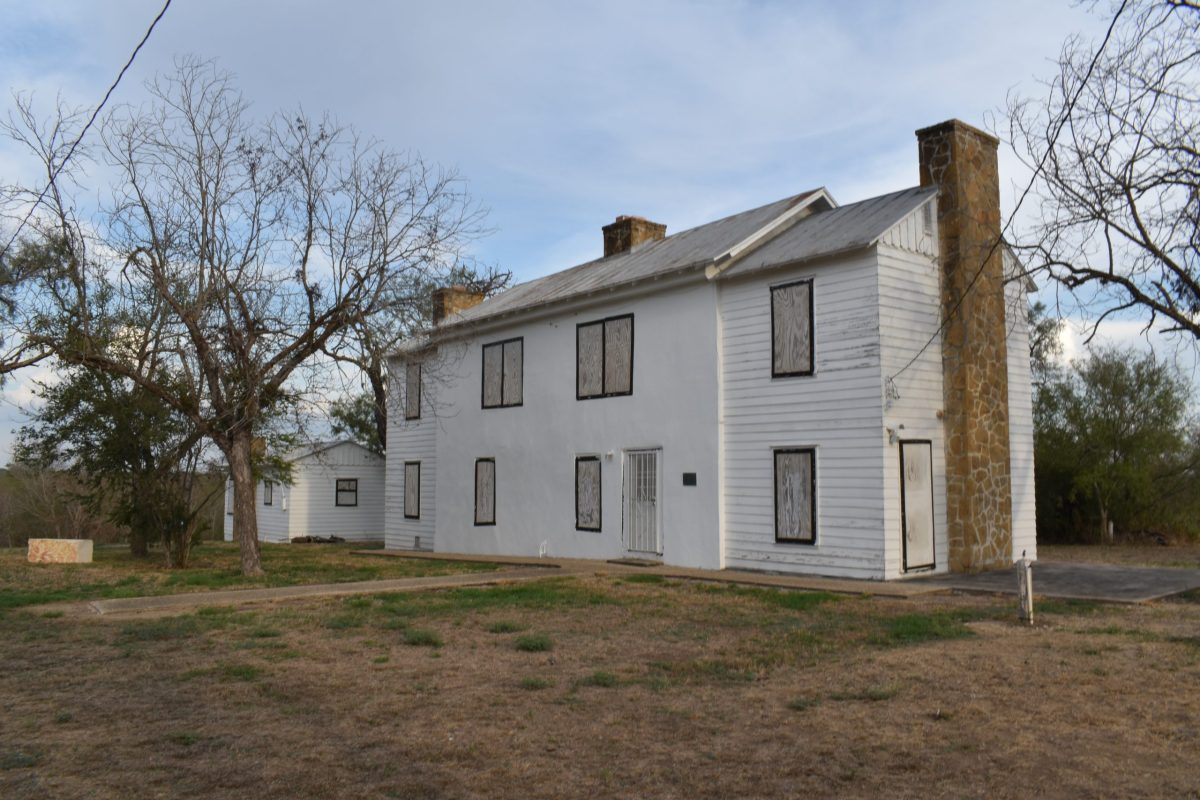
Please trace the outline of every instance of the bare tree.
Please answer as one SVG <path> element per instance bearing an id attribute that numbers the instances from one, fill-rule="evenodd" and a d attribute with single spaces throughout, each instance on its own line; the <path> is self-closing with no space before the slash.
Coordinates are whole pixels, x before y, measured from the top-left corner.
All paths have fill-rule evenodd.
<path id="1" fill-rule="evenodd" d="M 1100 322 L 1113 315 L 1137 316 L 1146 326 L 1180 334 L 1194 344 L 1200 340 L 1200 93 L 1200 5 L 1186 0 L 1125 0 L 1113 4 L 1107 38 L 1097 46 L 1077 36 L 1066 41 L 1045 101 L 1010 98 L 1007 122 L 1009 138 L 1018 157 L 1034 172 L 1033 194 L 1040 202 L 1040 219 L 1015 237 L 1015 248 L 1030 271 L 1040 271 L 1058 283 L 1090 323 L 1093 337 Z"/>
<path id="2" fill-rule="evenodd" d="M 408 284 L 395 287 L 398 291 L 388 299 L 388 310 L 369 319 L 359 319 L 326 347 L 325 353 L 338 363 L 351 365 L 361 378 L 365 395 L 354 396 L 340 403 L 336 410 L 342 428 L 364 429 L 368 420 L 347 418 L 357 417 L 369 411 L 373 436 L 369 438 L 385 451 L 388 412 L 387 361 L 403 340 L 419 335 L 430 327 L 432 291 L 448 283 L 487 296 L 505 288 L 511 280 L 511 272 L 463 260 L 437 281 L 431 280 L 433 276 L 417 274 L 409 276 Z M 431 374 L 423 387 L 428 391 L 436 382 Z"/>
<path id="3" fill-rule="evenodd" d="M 59 193 L 48 202 L 70 244 L 65 278 L 44 286 L 33 300 L 40 310 L 30 338 L 62 359 L 132 380 L 187 417 L 226 456 L 234 488 L 234 529 L 244 574 L 261 574 L 254 499 L 256 440 L 273 417 L 323 395 L 328 389 L 315 359 L 334 339 L 386 311 L 398 287 L 414 276 L 446 272 L 465 242 L 478 233 L 483 213 L 469 199 L 458 176 L 389 150 L 326 117 L 314 119 L 302 113 L 275 116 L 260 125 L 250 119 L 246 101 L 210 62 L 180 60 L 174 73 L 148 83 L 151 100 L 145 107 L 118 109 L 104 117 L 97 159 L 101 171 L 111 176 L 98 213 L 85 225 L 74 217 L 74 206 Z M 137 369 L 145 347 L 154 347 L 154 370 Z"/>

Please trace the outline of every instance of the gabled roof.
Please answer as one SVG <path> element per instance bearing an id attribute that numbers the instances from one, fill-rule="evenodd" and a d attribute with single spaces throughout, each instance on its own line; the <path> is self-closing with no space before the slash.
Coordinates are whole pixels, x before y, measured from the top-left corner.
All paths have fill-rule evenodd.
<path id="1" fill-rule="evenodd" d="M 790 263 L 802 262 L 872 246 L 895 225 L 937 194 L 937 187 L 915 187 L 813 214 L 800 220 L 719 274 L 720 278 L 731 278 Z"/>
<path id="2" fill-rule="evenodd" d="M 890 228 L 937 193 L 937 189 L 916 187 L 839 207 L 824 188 L 806 192 L 665 237 L 637 247 L 629 252 L 595 260 L 513 287 L 443 322 L 433 334 L 481 321 L 533 309 L 675 273 L 705 270 L 709 279 L 721 279 L 870 246 Z M 401 351 L 412 350 L 430 341 L 422 337 L 402 344 Z"/>
<path id="3" fill-rule="evenodd" d="M 339 439 L 321 442 L 316 442 L 296 447 L 284 454 L 284 459 L 289 462 L 295 462 L 315 456 L 342 445 L 352 445 L 369 453 L 372 451 L 352 439 Z"/>

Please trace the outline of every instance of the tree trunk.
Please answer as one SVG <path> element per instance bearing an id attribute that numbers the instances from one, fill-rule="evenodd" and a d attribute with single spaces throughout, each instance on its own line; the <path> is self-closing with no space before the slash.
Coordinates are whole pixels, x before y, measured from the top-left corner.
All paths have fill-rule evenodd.
<path id="1" fill-rule="evenodd" d="M 374 402 L 373 412 L 380 448 L 386 452 L 387 424 L 387 413 L 386 380 L 382 370 L 382 365 L 374 369 L 368 371 Z"/>
<path id="2" fill-rule="evenodd" d="M 255 496 L 255 482 L 251 457 L 252 439 L 249 430 L 237 432 L 231 437 L 226 455 L 229 462 L 231 478 L 233 485 L 233 538 L 239 545 L 242 575 L 259 576 L 264 574 L 258 541 Z"/>

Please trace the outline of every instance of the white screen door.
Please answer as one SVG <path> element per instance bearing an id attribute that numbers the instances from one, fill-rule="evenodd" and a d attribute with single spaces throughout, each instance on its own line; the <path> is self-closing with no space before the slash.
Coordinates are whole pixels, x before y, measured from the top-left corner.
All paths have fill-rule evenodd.
<path id="1" fill-rule="evenodd" d="M 634 450 L 625 452 L 624 477 L 624 531 L 627 550 L 637 553 L 662 554 L 662 546 L 660 533 L 658 499 L 658 450 Z"/>
<path id="2" fill-rule="evenodd" d="M 909 570 L 933 567 L 935 563 L 934 550 L 934 517 L 931 443 L 924 441 L 900 442 L 902 493 L 902 517 L 904 556 L 904 570 Z"/>

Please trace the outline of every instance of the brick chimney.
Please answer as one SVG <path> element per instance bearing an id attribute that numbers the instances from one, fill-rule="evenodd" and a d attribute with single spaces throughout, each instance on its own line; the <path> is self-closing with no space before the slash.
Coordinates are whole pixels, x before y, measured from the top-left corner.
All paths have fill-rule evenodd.
<path id="1" fill-rule="evenodd" d="M 637 246 L 646 242 L 661 240 L 666 236 L 666 225 L 653 222 L 641 217 L 621 215 L 617 217 L 613 223 L 603 226 L 604 246 L 604 256 L 606 257 L 627 252 Z"/>
<path id="2" fill-rule="evenodd" d="M 439 324 L 448 316 L 464 311 L 477 305 L 484 300 L 484 293 L 472 290 L 460 285 L 437 288 L 432 294 L 432 321 L 435 326 Z"/>
<path id="3" fill-rule="evenodd" d="M 1005 303 L 1002 247 L 998 244 L 1001 222 L 996 138 L 956 119 L 917 131 L 921 186 L 937 185 L 942 318 L 947 321 L 942 336 L 949 568 L 956 572 L 1008 567 L 1013 563 Z"/>

